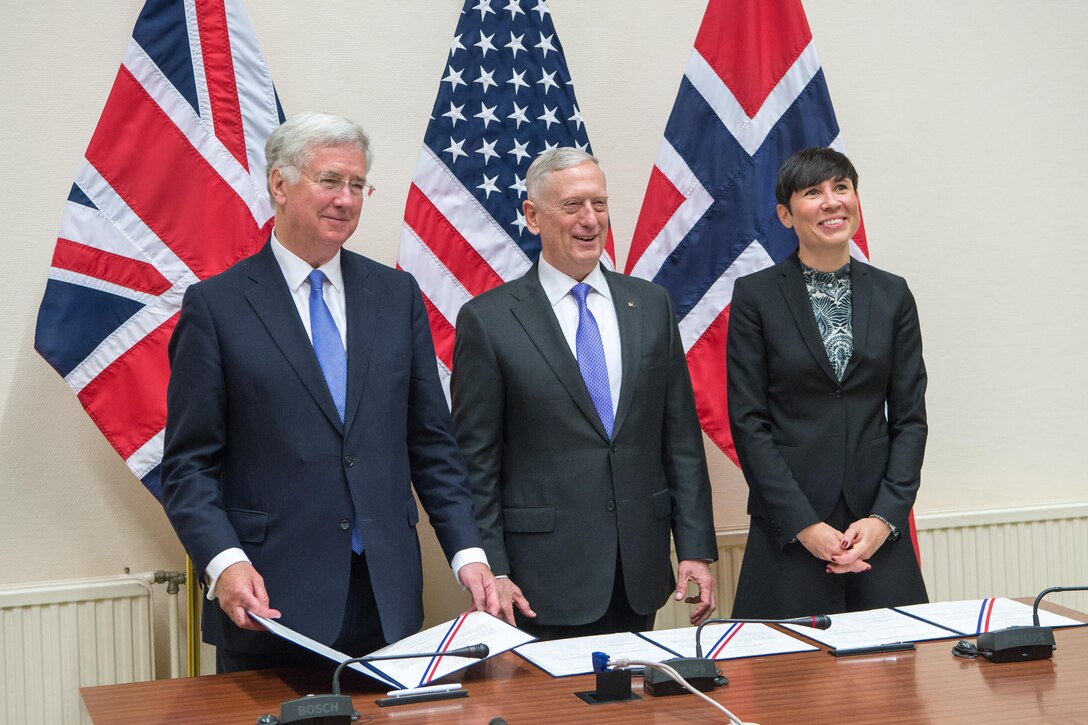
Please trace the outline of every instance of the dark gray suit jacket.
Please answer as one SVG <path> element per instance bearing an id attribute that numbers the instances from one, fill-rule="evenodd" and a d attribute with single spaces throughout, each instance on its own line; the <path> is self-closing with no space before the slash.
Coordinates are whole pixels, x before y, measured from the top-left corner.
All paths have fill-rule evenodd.
<path id="1" fill-rule="evenodd" d="M 629 603 L 635 611 L 648 614 L 661 607 L 675 584 L 670 558 L 670 531 L 680 559 L 716 559 L 709 480 L 689 375 L 672 305 L 664 289 L 649 282 L 605 271 L 618 318 L 622 352 L 622 383 L 612 439 L 607 436 L 534 267 L 525 276 L 475 298 L 463 306 L 458 317 L 451 386 L 455 429 L 466 459 L 485 550 L 495 574 L 509 574 L 538 614 L 535 622 L 542 625 L 579 625 L 600 619 L 609 604 L 619 551 Z"/>
<path id="2" fill-rule="evenodd" d="M 924 398 L 926 384 L 918 317 L 914 299 L 902 278 L 851 259 L 854 350 L 841 383 L 836 378 L 819 333 L 796 253 L 780 264 L 737 280 L 731 304 L 728 335 L 728 404 L 734 445 L 750 490 L 748 512 L 767 521 L 780 545 L 784 546 L 804 528 L 827 518 L 842 495 L 854 516 L 881 515 L 901 531 L 905 530 L 918 488 L 927 432 Z"/>
<path id="3" fill-rule="evenodd" d="M 272 607 L 281 610 L 284 623 L 327 645 L 335 641 L 342 624 L 351 568 L 351 520 L 356 515 L 361 523 L 372 584 L 386 640 L 392 642 L 417 631 L 422 622 L 422 572 L 416 528 L 419 514 L 412 493 L 413 483 L 447 556 L 479 544 L 463 462 L 452 433 L 448 408 L 439 384 L 427 316 L 419 289 L 412 277 L 345 250 L 340 257 L 346 292 L 348 377 L 345 422 L 340 420 L 309 339 L 269 244 L 259 252 L 219 275 L 189 287 L 170 346 L 171 370 L 163 468 L 163 504 L 197 571 L 203 572 L 211 558 L 229 547 L 242 547 L 264 579 Z M 213 603 L 204 608 L 204 640 L 237 651 L 258 652 L 280 648 L 271 634 L 241 631 Z"/>

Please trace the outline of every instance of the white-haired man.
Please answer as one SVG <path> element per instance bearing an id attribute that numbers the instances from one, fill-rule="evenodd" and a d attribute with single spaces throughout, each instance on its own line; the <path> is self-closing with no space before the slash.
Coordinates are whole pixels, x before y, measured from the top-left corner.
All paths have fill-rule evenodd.
<path id="1" fill-rule="evenodd" d="M 485 551 L 497 575 L 503 616 L 539 637 L 549 639 L 652 628 L 655 614 L 671 592 L 681 599 L 690 581 L 699 587 L 690 621 L 701 622 L 715 609 L 714 580 L 707 563 L 716 558 L 708 474 L 692 389 L 672 304 L 663 287 L 604 270 L 599 263 L 609 228 L 607 187 L 596 158 L 571 147 L 542 153 L 527 170 L 524 212 L 528 229 L 540 236 L 542 251 L 538 263 L 524 276 L 465 303 L 458 317 L 451 386 L 456 434 L 467 461 Z M 670 532 L 680 561 L 675 580 L 670 560 Z"/>
<path id="2" fill-rule="evenodd" d="M 373 188 L 366 178 L 371 165 L 370 141 L 358 125 L 337 115 L 300 113 L 272 133 L 266 147 L 268 187 L 276 214 L 272 237 L 261 250 L 221 274 L 188 288 L 170 348 L 171 365 L 163 474 L 163 504 L 181 540 L 218 604 L 204 607 L 203 639 L 216 646 L 219 671 L 309 664 L 309 653 L 277 640 L 250 620 L 245 611 L 275 617 L 311 638 L 356 656 L 417 631 L 422 622 L 422 576 L 413 485 L 462 584 L 470 590 L 476 608 L 499 612 L 495 584 L 480 547 L 465 472 L 434 363 L 434 353 L 422 297 L 412 277 L 341 248 L 357 227 L 363 202 Z"/>

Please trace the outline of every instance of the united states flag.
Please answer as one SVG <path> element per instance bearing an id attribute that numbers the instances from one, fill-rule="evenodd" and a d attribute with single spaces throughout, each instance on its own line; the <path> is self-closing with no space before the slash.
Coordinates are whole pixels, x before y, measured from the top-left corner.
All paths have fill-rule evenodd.
<path id="1" fill-rule="evenodd" d="M 527 230 L 520 206 L 525 197 L 524 176 L 531 161 L 545 149 L 571 145 L 590 151 L 589 140 L 546 0 L 466 0 L 457 25 L 408 196 L 399 253 L 399 266 L 415 275 L 425 295 L 440 373 L 448 399 L 455 319 L 463 302 L 504 282 L 523 276 L 541 251 L 539 238 Z M 603 260 L 608 267 L 615 267 L 611 236 Z"/>
<path id="2" fill-rule="evenodd" d="M 828 90 L 800 0 L 710 0 L 659 149 L 632 241 L 626 272 L 664 285 L 674 298 L 702 426 L 707 435 L 736 463 L 726 405 L 725 337 L 733 286 L 735 279 L 781 261 L 797 249 L 796 235 L 777 220 L 774 187 L 778 167 L 793 151 L 812 146 L 843 147 Z M 852 253 L 863 260 L 868 255 L 863 226 L 853 240 Z"/>
<path id="3" fill-rule="evenodd" d="M 219 272 L 256 251 L 269 235 L 272 213 L 265 185 L 264 142 L 283 118 L 278 99 L 245 10 L 239 0 L 148 0 L 138 19 L 108 99 L 67 200 L 37 324 L 35 345 L 40 354 L 63 376 L 97 426 L 151 493 L 159 498 L 168 375 L 167 347 L 187 285 Z"/>

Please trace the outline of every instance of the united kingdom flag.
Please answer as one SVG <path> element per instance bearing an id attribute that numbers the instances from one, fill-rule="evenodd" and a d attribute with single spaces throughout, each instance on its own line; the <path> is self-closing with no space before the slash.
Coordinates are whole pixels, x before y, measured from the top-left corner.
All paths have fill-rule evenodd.
<path id="1" fill-rule="evenodd" d="M 590 152 L 588 136 L 574 93 L 572 82 L 546 0 L 466 0 L 454 36 L 407 199 L 398 265 L 413 274 L 422 288 L 429 315 L 440 376 L 448 398 L 455 320 L 462 304 L 476 295 L 525 274 L 540 252 L 540 239 L 526 229 L 521 204 L 525 197 L 524 177 L 530 162 L 544 150 L 558 146 L 576 146 Z M 602 260 L 610 268 L 615 268 L 611 235 Z"/>
<path id="2" fill-rule="evenodd" d="M 284 116 L 245 9 L 239 0 L 148 0 L 139 16 L 107 102 L 68 197 L 37 322 L 35 348 L 62 375 L 102 433 L 154 496 L 160 497 L 159 465 L 162 457 L 168 375 L 167 347 L 187 285 L 219 272 L 257 250 L 270 233 L 272 213 L 265 184 L 264 142 Z"/>
<path id="3" fill-rule="evenodd" d="M 777 219 L 774 185 L 779 166 L 793 152 L 810 146 L 830 146 L 844 150 L 825 79 L 800 0 L 710 0 L 690 56 L 651 176 L 633 238 L 625 272 L 660 283 L 670 291 L 676 307 L 702 426 L 707 435 L 736 463 L 726 404 L 725 339 L 733 284 L 737 278 L 784 260 L 797 248 L 797 237 Z M 863 226 L 853 238 L 852 253 L 863 260 L 868 255 Z"/>

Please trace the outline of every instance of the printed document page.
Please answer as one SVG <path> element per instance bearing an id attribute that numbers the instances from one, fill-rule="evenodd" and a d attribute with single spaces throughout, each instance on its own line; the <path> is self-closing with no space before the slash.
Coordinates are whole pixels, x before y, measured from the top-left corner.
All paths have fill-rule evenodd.
<path id="1" fill-rule="evenodd" d="M 932 603 L 897 607 L 900 611 L 956 631 L 962 636 L 973 636 L 981 633 L 1014 626 L 1033 626 L 1032 606 L 1005 598 L 989 598 L 987 599 Z M 1059 627 L 1081 625 L 1085 623 L 1039 609 L 1040 626 Z"/>
<path id="2" fill-rule="evenodd" d="M 592 652 L 599 651 L 607 653 L 612 660 L 623 658 L 658 661 L 676 657 L 675 653 L 665 649 L 644 638 L 632 633 L 619 633 L 530 643 L 516 648 L 515 652 L 554 677 L 560 677 L 592 673 Z"/>
<path id="3" fill-rule="evenodd" d="M 249 617 L 263 626 L 270 632 L 278 636 L 338 663 L 350 658 L 351 656 L 320 643 L 285 626 L 274 620 L 263 617 L 247 611 Z M 392 687 L 398 687 L 397 683 L 374 670 L 369 669 L 358 663 L 353 663 L 347 667 Z"/>
<path id="4" fill-rule="evenodd" d="M 490 657 L 531 641 L 533 637 L 486 613 L 477 611 L 463 614 L 454 620 L 420 632 L 369 654 L 382 655 L 443 652 L 475 644 L 484 644 L 488 646 Z M 419 687 L 476 663 L 477 658 L 438 656 L 350 664 L 348 667 L 397 689 Z M 337 662 L 341 662 L 351 657 L 305 636 L 277 622 L 249 612 L 249 616 L 274 634 Z"/>
<path id="5" fill-rule="evenodd" d="M 475 644 L 486 644 L 489 649 L 488 658 L 532 641 L 534 637 L 484 612 L 475 611 L 460 615 L 456 619 L 420 632 L 372 653 L 376 655 L 384 655 L 429 652 L 444 652 Z M 430 658 L 419 658 L 374 662 L 370 664 L 405 688 L 425 686 L 436 680 L 470 666 L 479 660 L 470 658 L 441 656 Z"/>
<path id="6" fill-rule="evenodd" d="M 956 637 L 956 633 L 906 615 L 893 609 L 877 609 L 858 612 L 831 614 L 832 626 L 824 631 L 795 625 L 785 625 L 790 630 L 831 647 L 841 649 L 850 649 L 902 642 L 911 642 Z"/>
<path id="7" fill-rule="evenodd" d="M 704 657 L 717 660 L 731 659 L 817 650 L 818 648 L 765 625 L 753 623 L 705 624 L 700 637 Z M 696 656 L 695 626 L 674 629 L 645 632 L 640 635 L 684 657 Z"/>

